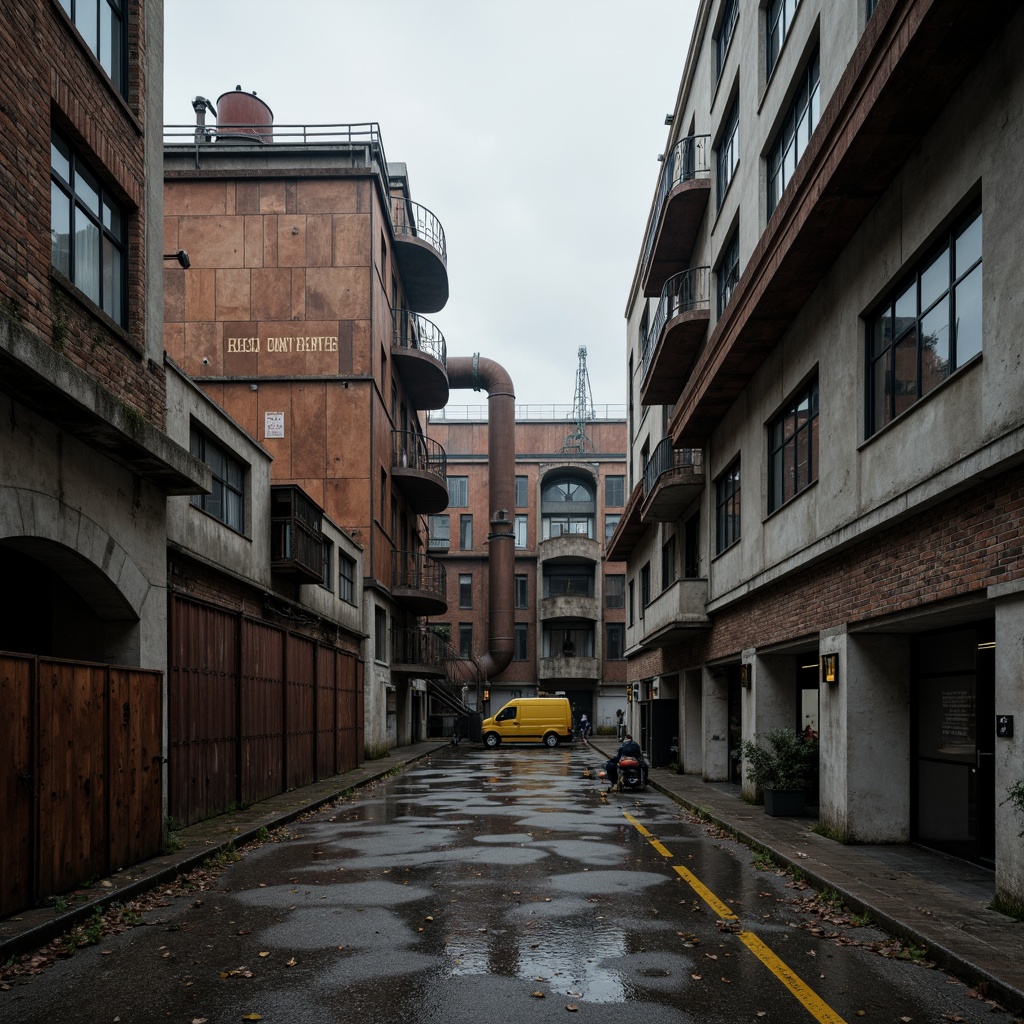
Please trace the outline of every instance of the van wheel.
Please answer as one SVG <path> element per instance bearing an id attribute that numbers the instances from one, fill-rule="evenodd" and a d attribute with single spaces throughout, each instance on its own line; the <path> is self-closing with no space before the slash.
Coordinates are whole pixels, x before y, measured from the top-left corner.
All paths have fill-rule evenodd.
<path id="1" fill-rule="evenodd" d="M 544 736 L 544 743 L 549 748 L 553 748 L 557 747 L 559 743 L 559 739 L 556 733 L 550 732 Z"/>
<path id="2" fill-rule="evenodd" d="M 484 737 L 484 743 L 487 748 L 494 749 L 500 745 L 501 740 L 499 735 L 495 733 L 487 733 Z"/>

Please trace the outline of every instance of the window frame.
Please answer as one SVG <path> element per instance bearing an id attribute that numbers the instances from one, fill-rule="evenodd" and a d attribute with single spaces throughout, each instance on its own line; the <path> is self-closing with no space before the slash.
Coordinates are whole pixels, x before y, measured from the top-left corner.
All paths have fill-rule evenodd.
<path id="1" fill-rule="evenodd" d="M 716 538 L 716 554 L 722 554 L 741 540 L 741 461 L 738 455 L 716 480 L 716 497 L 715 516 Z"/>
<path id="2" fill-rule="evenodd" d="M 473 514 L 460 514 L 460 520 L 459 524 L 460 534 L 460 550 L 465 551 L 473 550 Z"/>
<path id="3" fill-rule="evenodd" d="M 739 0 L 724 0 L 721 10 L 721 15 L 715 37 L 716 81 L 720 79 L 724 68 L 738 21 L 741 6 Z"/>
<path id="4" fill-rule="evenodd" d="M 738 285 L 739 277 L 739 231 L 737 226 L 733 231 L 722 251 L 721 258 L 716 269 L 717 316 L 720 320 L 731 301 Z"/>
<path id="5" fill-rule="evenodd" d="M 374 622 L 374 661 L 382 663 L 388 663 L 388 617 L 387 610 L 378 605 L 375 609 Z"/>
<path id="6" fill-rule="evenodd" d="M 514 508 L 527 508 L 529 503 L 528 494 L 528 488 L 529 480 L 528 476 L 522 475 L 516 475 L 514 487 Z"/>
<path id="7" fill-rule="evenodd" d="M 621 609 L 625 607 L 625 583 L 626 579 L 625 574 L 613 574 L 605 574 L 605 585 L 604 589 L 606 609 Z M 613 580 L 617 581 L 615 587 L 611 586 Z"/>
<path id="8" fill-rule="evenodd" d="M 214 487 L 210 494 L 192 494 L 189 503 L 242 536 L 246 536 L 249 466 L 235 456 L 233 452 L 194 422 L 190 429 L 190 453 L 204 463 L 210 470 Z M 228 511 L 228 502 L 225 495 L 237 497 L 238 522 L 233 521 Z M 212 456 L 211 448 L 225 463 L 224 477 L 209 460 Z M 219 503 L 224 512 L 219 512 L 215 506 L 211 507 L 220 491 Z M 237 485 L 229 478 L 233 469 L 239 479 Z"/>
<path id="9" fill-rule="evenodd" d="M 739 96 L 737 95 L 733 100 L 724 119 L 716 148 L 716 209 L 720 210 L 732 181 L 735 179 L 739 161 Z"/>
<path id="10" fill-rule="evenodd" d="M 528 546 L 528 516 L 524 515 L 515 515 L 514 522 L 514 548 L 517 550 L 525 550 Z"/>
<path id="11" fill-rule="evenodd" d="M 514 610 L 528 610 L 529 606 L 529 576 L 525 574 L 514 574 Z"/>
<path id="12" fill-rule="evenodd" d="M 529 632 L 528 623 L 522 623 L 516 622 L 514 625 L 514 642 L 513 661 L 524 662 L 529 660 Z"/>
<path id="13" fill-rule="evenodd" d="M 131 208 L 115 196 L 75 146 L 55 128 L 51 128 L 50 171 L 50 197 L 51 268 L 72 285 L 77 292 L 121 329 L 128 330 L 128 273 L 131 250 L 130 240 Z M 58 260 L 58 227 L 67 227 L 67 258 Z M 91 255 L 95 264 L 95 283 L 86 279 L 85 256 Z M 85 231 L 89 231 L 93 240 L 88 254 L 79 250 L 79 241 L 86 239 Z M 65 203 L 60 212 L 67 214 L 58 226 L 58 196 Z M 115 256 L 117 265 L 108 269 L 108 265 Z M 78 223 L 84 220 L 84 229 Z"/>
<path id="14" fill-rule="evenodd" d="M 817 45 L 799 74 L 792 98 L 765 158 L 767 217 L 771 217 L 795 172 L 820 120 L 820 49 Z M 788 155 L 792 147 L 793 153 L 792 160 Z"/>
<path id="15" fill-rule="evenodd" d="M 463 660 L 472 660 L 473 636 L 473 622 L 460 622 L 458 630 L 459 646 L 459 657 Z"/>
<path id="16" fill-rule="evenodd" d="M 468 476 L 447 476 L 446 481 L 449 496 L 449 500 L 448 504 L 449 508 L 469 508 L 468 493 L 468 486 L 469 480 Z"/>
<path id="17" fill-rule="evenodd" d="M 128 83 L 129 21 L 126 0 L 99 0 L 92 5 L 95 9 L 97 24 L 84 32 L 85 27 L 79 18 L 80 7 L 90 5 L 80 4 L 80 0 L 59 0 L 60 5 L 78 33 L 83 42 L 103 69 L 119 94 L 127 101 L 129 93 Z M 104 11 L 109 11 L 109 31 L 104 31 Z M 113 37 L 113 30 L 116 25 L 120 26 L 116 46 Z M 109 46 L 102 46 L 104 39 L 108 40 Z"/>
<path id="18" fill-rule="evenodd" d="M 473 577 L 472 573 L 458 573 L 458 607 L 461 609 L 473 609 Z"/>
<path id="19" fill-rule="evenodd" d="M 351 605 L 356 606 L 355 572 L 357 564 L 356 560 L 347 555 L 339 549 L 338 566 L 339 588 L 338 595 L 339 599 Z"/>
<path id="20" fill-rule="evenodd" d="M 609 622 L 605 624 L 606 640 L 606 660 L 613 661 L 625 660 L 625 624 L 620 622 Z M 614 647 L 612 639 L 613 636 L 617 636 L 618 653 L 613 653 Z"/>
<path id="21" fill-rule="evenodd" d="M 321 548 L 322 552 L 322 574 L 323 578 L 319 586 L 333 594 L 334 590 L 333 554 L 334 550 L 334 543 L 323 535 Z"/>
<path id="22" fill-rule="evenodd" d="M 605 477 L 605 508 L 623 508 L 625 504 L 625 476 L 620 474 L 610 474 Z"/>
<path id="23" fill-rule="evenodd" d="M 769 0 L 765 10 L 765 55 L 766 79 L 770 78 L 775 67 L 788 35 L 799 6 L 800 0 Z M 781 23 L 782 27 L 778 35 L 778 45 L 773 49 L 772 43 L 774 26 Z"/>
<path id="24" fill-rule="evenodd" d="M 432 550 L 450 550 L 450 534 L 451 530 L 450 515 L 446 513 L 428 514 L 428 547 Z M 445 528 L 443 535 L 434 530 L 435 525 L 439 526 L 443 524 Z M 443 543 L 435 543 L 435 540 L 439 541 L 443 539 Z"/>
<path id="25" fill-rule="evenodd" d="M 639 609 L 640 619 L 644 618 L 646 608 L 651 604 L 651 569 L 649 561 L 641 567 L 640 574 L 640 604 Z"/>
<path id="26" fill-rule="evenodd" d="M 678 577 L 676 566 L 676 552 L 675 535 L 671 535 L 662 545 L 661 558 L 661 577 L 662 591 L 664 592 L 675 583 Z"/>
<path id="27" fill-rule="evenodd" d="M 981 355 L 984 349 L 983 208 L 980 201 L 973 204 L 939 233 L 932 243 L 900 276 L 897 282 L 865 318 L 865 437 L 870 438 L 918 405 L 920 401 Z M 944 375 L 940 375 L 925 389 L 924 353 L 931 335 L 925 330 L 925 322 L 941 311 L 944 302 L 946 306 L 946 363 Z M 958 295 L 968 281 L 976 273 L 977 346 L 962 358 L 958 348 L 963 332 L 960 323 Z M 914 388 L 911 400 L 899 408 L 899 346 L 914 338 Z M 957 248 L 977 226 L 977 256 L 958 271 Z M 922 298 L 922 287 L 933 287 L 931 275 L 945 255 L 947 261 L 943 287 L 937 295 Z M 886 409 L 878 409 L 877 374 L 881 365 L 886 392 Z M 889 321 L 889 339 L 880 345 L 874 334 L 885 319 Z M 913 289 L 913 316 L 906 305 Z M 897 321 L 910 322 L 897 331 Z M 875 422 L 879 411 L 883 414 L 880 422 Z"/>
<path id="28" fill-rule="evenodd" d="M 816 373 L 801 386 L 767 425 L 768 471 L 768 514 L 774 513 L 818 480 L 818 453 L 820 392 L 818 375 Z M 799 460 L 802 440 L 806 440 L 806 472 L 801 474 Z M 791 486 L 787 487 L 787 453 L 791 454 L 789 482 Z M 806 417 L 801 421 L 801 412 L 806 402 Z M 788 425 L 792 427 L 790 433 L 786 433 Z"/>

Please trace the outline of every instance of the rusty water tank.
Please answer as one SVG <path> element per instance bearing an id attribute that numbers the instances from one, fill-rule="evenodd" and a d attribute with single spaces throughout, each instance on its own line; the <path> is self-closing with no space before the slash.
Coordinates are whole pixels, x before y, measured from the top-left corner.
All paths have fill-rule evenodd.
<path id="1" fill-rule="evenodd" d="M 258 98 L 256 94 L 243 91 L 239 84 L 234 91 L 223 93 L 217 100 L 217 140 L 226 143 L 251 143 L 255 141 L 263 143 L 273 142 L 273 114 L 268 105 Z"/>

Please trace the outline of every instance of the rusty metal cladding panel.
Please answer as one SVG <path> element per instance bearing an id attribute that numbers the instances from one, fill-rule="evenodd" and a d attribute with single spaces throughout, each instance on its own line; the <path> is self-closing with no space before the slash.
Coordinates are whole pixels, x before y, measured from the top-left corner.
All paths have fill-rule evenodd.
<path id="1" fill-rule="evenodd" d="M 284 653 L 285 633 L 281 630 L 250 619 L 242 622 L 242 665 L 240 698 L 242 757 L 241 798 L 243 803 L 250 803 L 282 792 L 284 788 L 283 758 L 284 754 Z"/>
<path id="2" fill-rule="evenodd" d="M 174 596 L 171 603 L 169 648 L 168 711 L 169 764 L 168 785 L 168 814 L 180 824 L 187 825 L 222 812 L 240 800 L 238 772 L 238 646 L 239 616 Z"/>
<path id="3" fill-rule="evenodd" d="M 338 691 L 336 724 L 338 772 L 350 771 L 357 767 L 362 758 L 362 731 L 361 684 L 362 662 L 355 657 L 344 652 L 338 652 L 336 672 Z"/>
<path id="4" fill-rule="evenodd" d="M 42 899 L 70 889 L 85 879 L 106 874 L 105 708 L 106 666 L 63 662 L 39 658 L 38 696 L 39 726 L 38 764 L 39 768 L 38 897 Z"/>
<path id="5" fill-rule="evenodd" d="M 315 755 L 316 645 L 312 640 L 289 633 L 286 643 L 287 658 L 286 717 L 286 789 L 307 785 L 315 779 Z"/>
<path id="6" fill-rule="evenodd" d="M 337 746 L 335 736 L 336 708 L 338 701 L 336 678 L 337 653 L 331 648 L 319 646 L 317 650 L 316 673 L 316 755 L 317 759 L 316 768 L 317 778 L 322 779 L 336 774 Z"/>
<path id="7" fill-rule="evenodd" d="M 34 764 L 32 685 L 34 662 L 32 658 L 4 655 L 0 657 L 0 805 L 3 809 L 3 826 L 0 830 L 0 917 L 9 915 L 32 905 L 32 868 L 34 852 L 33 802 Z"/>
<path id="8" fill-rule="evenodd" d="M 108 781 L 110 824 L 109 870 L 117 870 L 159 853 L 161 848 L 161 795 L 162 673 L 138 669 L 111 667 L 109 673 L 108 733 L 110 758 Z"/>

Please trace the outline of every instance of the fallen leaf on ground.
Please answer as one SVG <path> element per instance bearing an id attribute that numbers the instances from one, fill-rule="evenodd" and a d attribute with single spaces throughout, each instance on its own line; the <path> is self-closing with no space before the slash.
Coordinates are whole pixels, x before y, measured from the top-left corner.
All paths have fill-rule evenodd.
<path id="1" fill-rule="evenodd" d="M 298 961 L 293 957 L 287 961 L 286 964 L 287 967 L 291 967 L 297 965 Z"/>
<path id="2" fill-rule="evenodd" d="M 540 991 L 536 991 L 532 993 L 533 997 L 538 998 L 544 998 L 545 996 L 546 995 L 542 992 Z"/>

